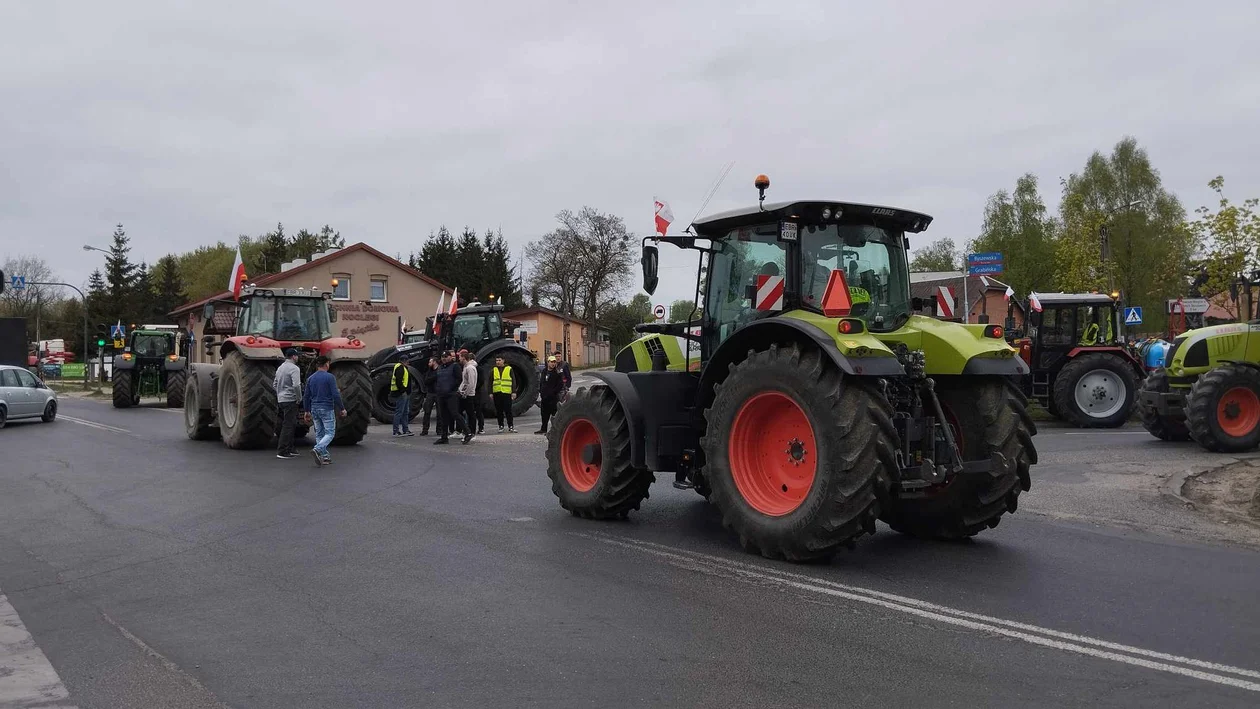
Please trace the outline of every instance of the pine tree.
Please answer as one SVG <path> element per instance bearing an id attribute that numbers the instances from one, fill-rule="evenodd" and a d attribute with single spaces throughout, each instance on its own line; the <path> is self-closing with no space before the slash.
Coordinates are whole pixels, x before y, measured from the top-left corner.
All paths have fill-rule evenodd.
<path id="1" fill-rule="evenodd" d="M 154 298 L 153 286 L 147 263 L 143 262 L 137 267 L 127 311 L 130 320 L 138 325 L 147 322 L 153 322 Z"/>
<path id="2" fill-rule="evenodd" d="M 288 260 L 290 249 L 289 241 L 284 232 L 283 223 L 277 223 L 276 229 L 263 235 L 259 240 L 258 244 L 259 248 L 256 257 L 257 261 L 258 275 L 266 273 L 278 273 L 281 269 L 281 265 Z"/>
<path id="3" fill-rule="evenodd" d="M 160 258 L 154 270 L 155 274 L 154 316 L 161 321 L 168 321 L 169 313 L 187 301 L 177 262 L 175 255 L 168 255 Z"/>
<path id="4" fill-rule="evenodd" d="M 107 289 L 103 303 L 105 316 L 127 320 L 131 317 L 131 312 L 129 300 L 133 293 L 136 265 L 129 260 L 129 241 L 122 224 L 117 224 L 109 254 L 106 258 L 106 269 L 105 274 Z"/>
<path id="5" fill-rule="evenodd" d="M 443 225 L 436 234 L 431 233 L 421 249 L 416 266 L 422 273 L 450 286 L 456 286 L 457 268 L 457 251 L 455 239 Z"/>
<path id="6" fill-rule="evenodd" d="M 493 295 L 497 303 L 500 299 L 507 310 L 514 310 L 525 306 L 516 269 L 510 265 L 510 250 L 501 232 L 486 231 L 482 245 L 484 257 L 483 284 L 487 297 Z"/>
<path id="7" fill-rule="evenodd" d="M 456 250 L 456 273 L 451 285 L 459 287 L 467 296 L 468 301 L 479 300 L 486 296 L 486 292 L 483 287 L 485 260 L 481 243 L 473 229 L 465 227 L 457 243 Z"/>

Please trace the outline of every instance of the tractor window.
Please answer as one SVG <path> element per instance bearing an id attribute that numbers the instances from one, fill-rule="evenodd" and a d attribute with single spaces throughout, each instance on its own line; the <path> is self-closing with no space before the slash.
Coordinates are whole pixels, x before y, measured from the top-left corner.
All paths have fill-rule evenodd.
<path id="1" fill-rule="evenodd" d="M 786 276 L 786 244 L 778 240 L 779 229 L 777 223 L 756 227 L 749 227 L 733 230 L 723 239 L 714 241 L 715 252 L 711 256 L 707 292 L 704 304 L 707 318 L 712 326 L 708 336 L 717 338 L 707 343 L 709 353 L 736 330 L 754 319 L 758 312 L 749 296 L 749 288 L 755 291 L 759 275 Z"/>
<path id="2" fill-rule="evenodd" d="M 1064 346 L 1072 344 L 1074 328 L 1073 321 L 1073 310 L 1066 308 L 1046 308 L 1041 315 L 1041 323 L 1038 330 L 1043 345 L 1052 346 Z"/>
<path id="3" fill-rule="evenodd" d="M 1109 307 L 1087 306 L 1079 306 L 1077 310 L 1076 327 L 1076 344 L 1084 346 L 1091 346 L 1109 343 L 1114 340 L 1113 315 L 1113 309 Z"/>
<path id="4" fill-rule="evenodd" d="M 239 321 L 240 325 L 238 334 L 243 335 L 251 334 L 272 337 L 274 333 L 275 323 L 275 301 L 269 298 L 255 297 L 250 300 L 247 308 L 242 314 Z"/>
<path id="5" fill-rule="evenodd" d="M 900 234 L 865 224 L 844 225 L 829 224 L 825 226 L 805 226 L 800 230 L 802 257 L 801 290 L 805 307 L 819 308 L 832 270 L 842 270 L 850 291 L 853 315 L 864 319 L 872 331 L 889 330 L 899 327 L 910 314 L 910 300 L 907 269 Z"/>
<path id="6" fill-rule="evenodd" d="M 487 319 L 484 313 L 479 314 L 461 315 L 456 316 L 453 329 L 454 349 L 466 348 L 488 338 Z"/>
<path id="7" fill-rule="evenodd" d="M 327 306 L 323 299 L 311 298 L 281 298 L 278 304 L 279 317 L 276 327 L 276 339 L 287 341 L 319 341 L 331 337 L 331 329 L 328 321 Z"/>
<path id="8" fill-rule="evenodd" d="M 134 336 L 130 351 L 140 357 L 163 357 L 173 352 L 172 337 L 164 334 L 152 334 L 138 333 Z"/>

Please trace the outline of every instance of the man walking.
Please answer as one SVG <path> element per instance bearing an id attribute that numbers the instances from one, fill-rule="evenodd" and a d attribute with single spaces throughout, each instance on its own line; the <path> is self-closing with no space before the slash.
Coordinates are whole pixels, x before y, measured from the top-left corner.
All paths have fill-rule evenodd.
<path id="1" fill-rule="evenodd" d="M 557 358 L 553 356 L 548 356 L 545 370 L 541 374 L 540 389 L 542 428 L 534 433 L 538 435 L 545 435 L 548 431 L 548 424 L 550 419 L 556 412 L 561 395 L 564 390 L 563 376 L 557 366 Z"/>
<path id="2" fill-rule="evenodd" d="M 471 354 L 463 349 L 459 356 L 462 367 L 461 383 L 458 390 L 466 423 L 466 430 L 462 443 L 466 444 L 471 441 L 476 430 L 478 410 L 480 408 L 477 396 L 478 380 L 478 372 L 477 365 Z"/>
<path id="3" fill-rule="evenodd" d="M 448 435 L 459 430 L 462 423 L 459 407 L 457 391 L 461 382 L 461 372 L 451 351 L 442 353 L 440 365 L 436 368 L 434 391 L 437 400 L 438 420 L 438 438 L 433 444 L 449 444 Z"/>
<path id="4" fill-rule="evenodd" d="M 484 434 L 484 410 L 481 399 L 482 393 L 479 391 L 474 394 L 473 398 L 477 400 L 475 406 L 467 407 L 463 407 L 465 411 L 465 415 L 468 420 L 469 426 L 478 436 Z M 465 349 L 461 349 L 459 353 L 460 357 L 466 357 L 475 364 L 477 364 L 472 353 Z M 478 368 L 478 383 L 480 383 L 480 372 Z"/>
<path id="5" fill-rule="evenodd" d="M 423 377 L 424 391 L 422 426 L 421 436 L 428 436 L 431 420 L 431 415 L 438 402 L 438 398 L 435 392 L 436 381 L 439 367 L 437 358 L 430 357 Z M 441 414 L 439 410 L 438 419 L 438 430 L 441 431 Z"/>
<path id="6" fill-rule="evenodd" d="M 411 418 L 410 410 L 412 382 L 409 369 L 406 364 L 399 362 L 394 364 L 391 379 L 391 394 L 396 395 L 392 426 L 392 435 L 396 437 L 415 435 L 408 429 Z"/>
<path id="7" fill-rule="evenodd" d="M 277 458 L 286 459 L 298 457 L 293 448 L 294 434 L 298 416 L 298 410 L 302 399 L 301 372 L 296 363 L 300 352 L 295 348 L 286 348 L 283 352 L 285 359 L 277 369 L 273 384 L 276 393 L 280 417 Z"/>
<path id="8" fill-rule="evenodd" d="M 335 378 L 329 371 L 329 359 L 325 356 L 318 356 L 315 361 L 316 371 L 308 378 L 303 399 L 303 409 L 313 420 L 316 442 L 312 451 L 318 467 L 332 462 L 327 448 L 335 436 L 337 412 L 343 417 L 347 414 Z"/>
<path id="9" fill-rule="evenodd" d="M 512 367 L 505 364 L 505 358 L 497 355 L 492 372 L 492 396 L 500 433 L 504 432 L 504 423 L 506 417 L 507 431 L 515 433 L 512 408 L 512 403 L 516 398 L 515 384 L 513 378 Z"/>

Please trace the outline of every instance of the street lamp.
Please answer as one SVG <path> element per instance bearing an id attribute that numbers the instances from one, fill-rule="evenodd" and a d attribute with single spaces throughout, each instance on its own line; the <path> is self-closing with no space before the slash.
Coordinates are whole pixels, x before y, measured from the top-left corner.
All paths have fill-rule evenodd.
<path id="1" fill-rule="evenodd" d="M 85 251 L 97 251 L 108 255 L 112 253 L 108 250 L 84 244 L 81 248 Z"/>

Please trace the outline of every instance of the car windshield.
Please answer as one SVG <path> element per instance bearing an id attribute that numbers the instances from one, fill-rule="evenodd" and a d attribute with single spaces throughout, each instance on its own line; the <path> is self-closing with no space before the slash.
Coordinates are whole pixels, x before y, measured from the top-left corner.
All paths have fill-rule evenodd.
<path id="1" fill-rule="evenodd" d="M 863 319 L 872 331 L 886 331 L 898 328 L 907 320 L 911 312 L 907 268 L 901 233 L 870 225 L 829 224 L 825 226 L 804 225 L 799 231 L 802 254 L 801 290 L 804 307 L 820 309 L 831 270 L 843 270 L 852 300 L 852 314 Z"/>
<path id="2" fill-rule="evenodd" d="M 134 338 L 131 351 L 138 356 L 155 357 L 161 357 L 171 353 L 173 349 L 171 342 L 171 336 L 164 334 L 155 334 L 137 333 Z"/>
<path id="3" fill-rule="evenodd" d="M 325 300 L 317 298 L 280 298 L 256 297 L 251 300 L 239 334 L 254 334 L 285 341 L 319 341 L 329 338 L 331 334 Z"/>

